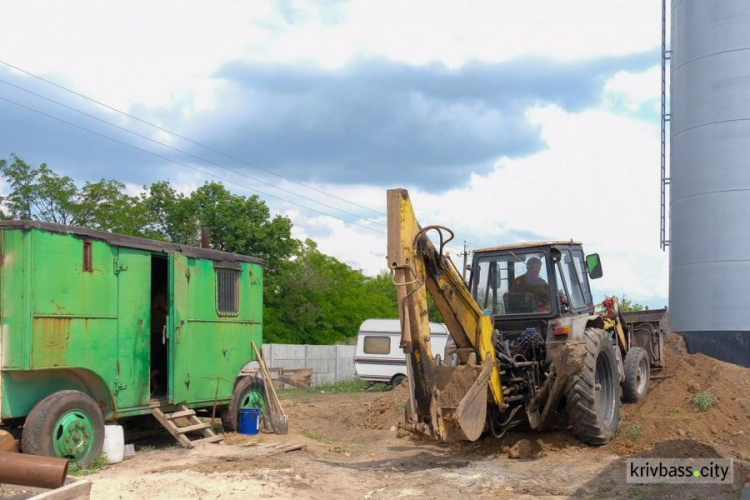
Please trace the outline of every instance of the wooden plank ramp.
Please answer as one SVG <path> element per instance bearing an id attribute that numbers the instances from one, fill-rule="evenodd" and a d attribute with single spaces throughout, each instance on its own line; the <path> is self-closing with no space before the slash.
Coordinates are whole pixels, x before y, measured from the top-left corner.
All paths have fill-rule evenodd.
<path id="1" fill-rule="evenodd" d="M 201 422 L 196 415 L 194 410 L 188 408 L 185 404 L 177 405 L 177 411 L 170 413 L 165 413 L 158 406 L 152 407 L 152 414 L 173 437 L 177 440 L 179 444 L 185 448 L 192 448 L 198 443 L 210 443 L 221 442 L 224 438 L 222 434 L 218 434 L 213 431 L 210 424 Z M 204 437 L 194 440 L 189 439 L 187 433 L 199 433 Z M 178 425 L 181 419 L 187 420 L 190 425 L 184 426 Z"/>

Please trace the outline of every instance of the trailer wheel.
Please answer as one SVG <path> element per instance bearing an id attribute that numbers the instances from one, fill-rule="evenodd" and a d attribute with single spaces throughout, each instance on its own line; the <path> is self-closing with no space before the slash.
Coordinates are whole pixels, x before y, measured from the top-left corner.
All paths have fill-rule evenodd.
<path id="1" fill-rule="evenodd" d="M 650 372 L 650 366 L 649 357 L 647 351 L 640 347 L 632 347 L 625 356 L 624 365 L 625 379 L 622 385 L 623 395 L 623 399 L 627 402 L 637 402 L 643 400 L 646 396 L 649 390 Z"/>
<path id="2" fill-rule="evenodd" d="M 402 374 L 398 374 L 393 376 L 389 384 L 392 389 L 394 389 L 400 386 L 406 378 L 406 376 Z"/>
<path id="3" fill-rule="evenodd" d="M 592 445 L 604 445 L 615 437 L 619 425 L 620 415 L 620 388 L 616 357 L 613 345 L 606 331 L 594 328 L 584 331 L 586 347 L 582 370 L 568 379 L 565 390 L 566 408 L 573 434 L 583 442 Z"/>
<path id="4" fill-rule="evenodd" d="M 84 467 L 89 465 L 101 454 L 104 440 L 104 420 L 102 412 L 94 400 L 84 393 L 76 390 L 65 390 L 51 394 L 36 404 L 27 417 L 23 428 L 21 445 L 24 453 L 46 456 L 65 458 Z"/>
<path id="5" fill-rule="evenodd" d="M 267 408 L 265 391 L 262 379 L 251 376 L 240 378 L 236 385 L 229 405 L 221 413 L 222 426 L 225 432 L 237 432 L 239 428 L 239 410 L 249 408 L 257 408 L 261 410 L 261 422 L 265 415 Z"/>

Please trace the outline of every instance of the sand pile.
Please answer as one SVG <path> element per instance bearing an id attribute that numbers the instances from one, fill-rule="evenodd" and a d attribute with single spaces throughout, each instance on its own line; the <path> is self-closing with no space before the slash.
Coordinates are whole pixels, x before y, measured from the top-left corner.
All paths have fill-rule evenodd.
<path id="1" fill-rule="evenodd" d="M 364 408 L 361 414 L 357 416 L 353 424 L 354 426 L 367 429 L 384 430 L 389 430 L 404 420 L 403 414 L 409 395 L 408 385 L 404 383 L 374 400 Z"/>
<path id="2" fill-rule="evenodd" d="M 675 334 L 670 334 L 665 338 L 666 368 L 662 373 L 654 372 L 649 394 L 645 400 L 637 404 L 623 405 L 622 409 L 620 430 L 615 441 L 607 446 L 608 450 L 620 454 L 629 454 L 651 448 L 660 443 L 670 440 L 694 440 L 714 447 L 724 455 L 749 460 L 750 456 L 750 369 L 723 362 L 700 354 L 687 354 L 683 339 Z M 715 401 L 708 410 L 702 411 L 693 403 L 694 397 L 708 393 L 715 395 Z"/>

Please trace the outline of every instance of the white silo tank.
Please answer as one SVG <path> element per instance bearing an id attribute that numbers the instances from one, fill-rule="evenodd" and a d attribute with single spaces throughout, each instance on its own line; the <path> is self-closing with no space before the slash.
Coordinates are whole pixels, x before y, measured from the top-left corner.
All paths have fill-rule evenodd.
<path id="1" fill-rule="evenodd" d="M 672 0 L 671 68 L 670 201 L 670 318 L 672 329 L 684 335 L 691 350 L 750 367 L 750 0 Z"/>

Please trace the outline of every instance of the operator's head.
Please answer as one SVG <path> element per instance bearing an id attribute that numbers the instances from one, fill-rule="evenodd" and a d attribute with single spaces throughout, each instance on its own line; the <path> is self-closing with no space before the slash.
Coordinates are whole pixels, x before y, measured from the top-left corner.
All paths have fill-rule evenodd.
<path id="1" fill-rule="evenodd" d="M 542 264 L 540 259 L 536 257 L 531 257 L 527 262 L 527 268 L 533 272 L 535 274 L 539 274 L 540 270 L 541 270 Z"/>

